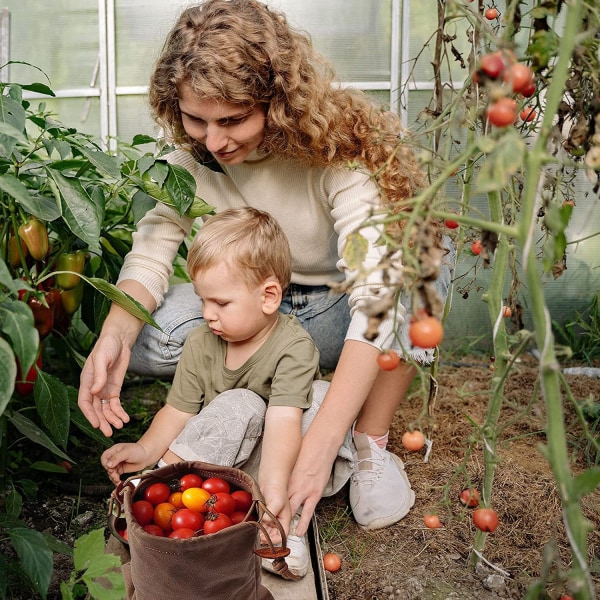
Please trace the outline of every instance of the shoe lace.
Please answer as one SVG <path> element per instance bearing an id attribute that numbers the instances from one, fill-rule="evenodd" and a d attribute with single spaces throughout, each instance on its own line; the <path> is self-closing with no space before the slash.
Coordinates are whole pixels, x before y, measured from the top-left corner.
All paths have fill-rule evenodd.
<path id="1" fill-rule="evenodd" d="M 372 455 L 368 457 L 359 458 L 355 461 L 355 467 L 351 476 L 352 480 L 355 482 L 359 481 L 366 482 L 374 482 L 380 478 L 384 467 L 384 456 Z M 362 463 L 371 463 L 371 468 L 361 469 Z"/>

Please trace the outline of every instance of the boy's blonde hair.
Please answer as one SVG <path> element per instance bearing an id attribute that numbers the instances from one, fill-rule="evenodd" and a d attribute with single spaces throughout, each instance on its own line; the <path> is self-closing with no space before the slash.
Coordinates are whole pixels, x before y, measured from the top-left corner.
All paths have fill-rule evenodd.
<path id="1" fill-rule="evenodd" d="M 278 223 L 270 214 L 251 207 L 229 208 L 209 218 L 195 236 L 187 257 L 187 268 L 189 276 L 193 279 L 202 270 L 211 268 L 224 263 L 239 271 L 240 277 L 248 287 L 257 287 L 272 277 L 278 280 L 284 293 L 289 285 L 291 274 L 291 254 L 288 240 Z"/>

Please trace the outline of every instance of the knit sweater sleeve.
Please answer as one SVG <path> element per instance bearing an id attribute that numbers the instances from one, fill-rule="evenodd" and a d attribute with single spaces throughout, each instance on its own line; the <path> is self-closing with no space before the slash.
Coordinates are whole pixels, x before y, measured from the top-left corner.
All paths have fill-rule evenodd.
<path id="1" fill-rule="evenodd" d="M 349 302 L 352 318 L 346 337 L 347 340 L 356 340 L 368 343 L 380 349 L 389 345 L 396 329 L 405 323 L 405 308 L 399 304 L 379 325 L 377 338 L 368 341 L 364 336 L 368 328 L 368 317 L 364 310 L 368 303 L 376 300 L 387 291 L 380 269 L 376 268 L 387 251 L 385 245 L 380 242 L 384 227 L 382 220 L 378 216 L 380 205 L 380 197 L 376 185 L 368 175 L 357 171 L 335 170 L 329 174 L 331 212 L 338 237 L 338 248 L 339 260 L 337 266 L 350 279 L 356 278 L 349 293 Z M 349 235 L 354 232 L 359 232 L 366 240 L 368 245 L 365 259 L 363 263 L 364 272 L 359 273 L 349 268 L 343 254 Z M 367 227 L 363 226 L 368 219 L 373 224 Z M 400 264 L 397 259 L 398 269 Z"/>

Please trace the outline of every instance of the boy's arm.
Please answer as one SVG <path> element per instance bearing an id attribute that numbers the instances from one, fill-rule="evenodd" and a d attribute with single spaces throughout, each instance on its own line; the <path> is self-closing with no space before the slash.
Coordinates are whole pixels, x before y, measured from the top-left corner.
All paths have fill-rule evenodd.
<path id="1" fill-rule="evenodd" d="M 290 509 L 288 497 L 288 486 L 290 475 L 298 455 L 301 443 L 302 435 L 301 431 L 302 409 L 296 407 L 280 406 L 269 406 L 266 412 L 258 481 L 261 490 L 264 496 L 268 509 L 279 519 L 287 534 L 292 515 Z"/>

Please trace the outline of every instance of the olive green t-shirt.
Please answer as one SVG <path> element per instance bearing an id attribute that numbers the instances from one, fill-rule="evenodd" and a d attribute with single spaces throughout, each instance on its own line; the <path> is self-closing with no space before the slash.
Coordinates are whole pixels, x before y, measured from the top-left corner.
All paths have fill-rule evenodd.
<path id="1" fill-rule="evenodd" d="M 180 411 L 195 414 L 219 394 L 230 389 L 242 388 L 250 390 L 261 396 L 268 405 L 308 408 L 312 400 L 312 382 L 320 377 L 318 350 L 309 334 L 304 330 L 295 316 L 280 313 L 277 325 L 262 346 L 238 369 L 232 370 L 225 367 L 225 360 L 227 344 L 204 324 L 193 330 L 186 340 L 166 402 Z"/>

